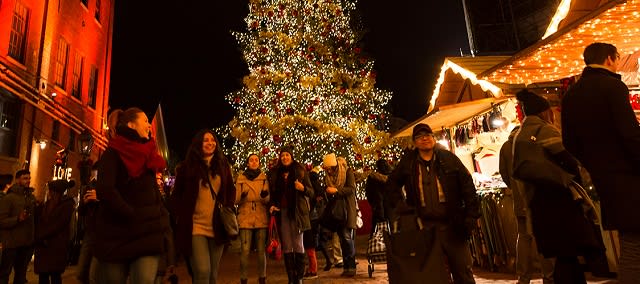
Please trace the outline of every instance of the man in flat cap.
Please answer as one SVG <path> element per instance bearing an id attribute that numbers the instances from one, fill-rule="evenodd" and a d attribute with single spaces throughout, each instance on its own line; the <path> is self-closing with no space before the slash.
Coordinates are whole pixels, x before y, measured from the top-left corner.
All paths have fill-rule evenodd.
<path id="1" fill-rule="evenodd" d="M 408 206 L 413 207 L 426 227 L 435 231 L 433 242 L 422 270 L 417 273 L 422 279 L 415 279 L 416 283 L 449 283 L 452 277 L 454 283 L 475 283 L 471 267 L 473 262 L 467 241 L 480 216 L 479 209 L 479 202 L 471 175 L 458 157 L 437 143 L 430 125 L 420 123 L 413 128 L 412 138 L 416 148 L 405 153 L 388 180 L 389 200 L 391 207 L 395 207 L 395 212 L 389 214 L 392 218 Z M 406 204 L 403 200 L 403 186 L 406 193 Z M 444 262 L 446 257 L 448 263 L 449 275 Z M 407 271 L 410 275 L 415 271 Z"/>

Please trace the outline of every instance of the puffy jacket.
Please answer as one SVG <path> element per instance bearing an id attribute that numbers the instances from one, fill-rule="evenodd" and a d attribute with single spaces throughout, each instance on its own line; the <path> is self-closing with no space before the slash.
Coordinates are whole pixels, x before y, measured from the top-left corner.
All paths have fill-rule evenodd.
<path id="1" fill-rule="evenodd" d="M 261 171 L 260 175 L 253 180 L 249 180 L 243 173 L 238 176 L 235 186 L 236 188 L 236 202 L 239 206 L 237 220 L 241 229 L 266 228 L 268 227 L 268 213 L 269 195 L 266 195 L 264 198 L 259 195 L 264 191 L 268 194 L 269 190 L 269 184 L 265 173 Z M 241 196 L 246 192 L 246 196 Z"/>

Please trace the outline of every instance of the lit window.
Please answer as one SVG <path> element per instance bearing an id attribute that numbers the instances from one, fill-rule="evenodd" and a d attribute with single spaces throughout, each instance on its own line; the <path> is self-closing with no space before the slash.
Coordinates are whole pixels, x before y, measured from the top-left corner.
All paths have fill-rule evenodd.
<path id="1" fill-rule="evenodd" d="M 96 103 L 98 84 L 98 70 L 95 66 L 91 66 L 91 70 L 89 82 L 88 103 L 89 106 L 94 109 L 96 108 Z"/>
<path id="2" fill-rule="evenodd" d="M 73 73 L 73 77 L 72 96 L 77 97 L 75 98 L 81 99 L 82 85 L 82 77 L 83 69 L 84 57 L 83 57 L 78 53 L 77 52 L 75 59 L 75 61 Z"/>
<path id="3" fill-rule="evenodd" d="M 95 9 L 95 19 L 99 22 L 100 22 L 101 8 L 101 0 L 96 0 Z"/>
<path id="4" fill-rule="evenodd" d="M 22 63 L 25 63 L 26 35 L 28 20 L 29 10 L 18 1 L 16 4 L 13 15 L 12 22 L 10 37 L 9 48 L 9 55 L 13 58 Z"/>
<path id="5" fill-rule="evenodd" d="M 62 38 L 60 38 L 58 48 L 56 60 L 55 79 L 55 84 L 63 88 L 64 90 L 67 75 L 66 74 L 68 59 L 69 47 L 66 41 Z"/>

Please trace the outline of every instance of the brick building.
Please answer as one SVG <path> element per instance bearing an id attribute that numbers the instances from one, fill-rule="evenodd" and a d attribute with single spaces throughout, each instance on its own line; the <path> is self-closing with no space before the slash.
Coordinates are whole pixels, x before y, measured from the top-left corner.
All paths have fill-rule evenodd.
<path id="1" fill-rule="evenodd" d="M 91 134 L 95 142 L 90 158 L 95 161 L 106 147 L 106 118 L 108 109 L 114 0 L 0 0 L 0 173 L 15 173 L 18 169 L 27 168 L 32 172 L 32 184 L 36 189 L 36 196 L 41 196 L 45 183 L 53 178 L 56 153 L 66 149 L 68 157 L 64 173 L 78 180 L 78 163 L 81 157 L 76 148 L 78 135 L 86 128 Z"/>

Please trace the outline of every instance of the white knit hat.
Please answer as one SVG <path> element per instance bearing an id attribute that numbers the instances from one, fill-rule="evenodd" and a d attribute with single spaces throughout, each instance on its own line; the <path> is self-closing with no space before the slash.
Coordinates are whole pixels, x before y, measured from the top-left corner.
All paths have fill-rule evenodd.
<path id="1" fill-rule="evenodd" d="M 337 166 L 337 161 L 335 153 L 331 153 L 326 155 L 325 154 L 323 161 L 323 166 L 328 167 L 332 167 Z"/>

